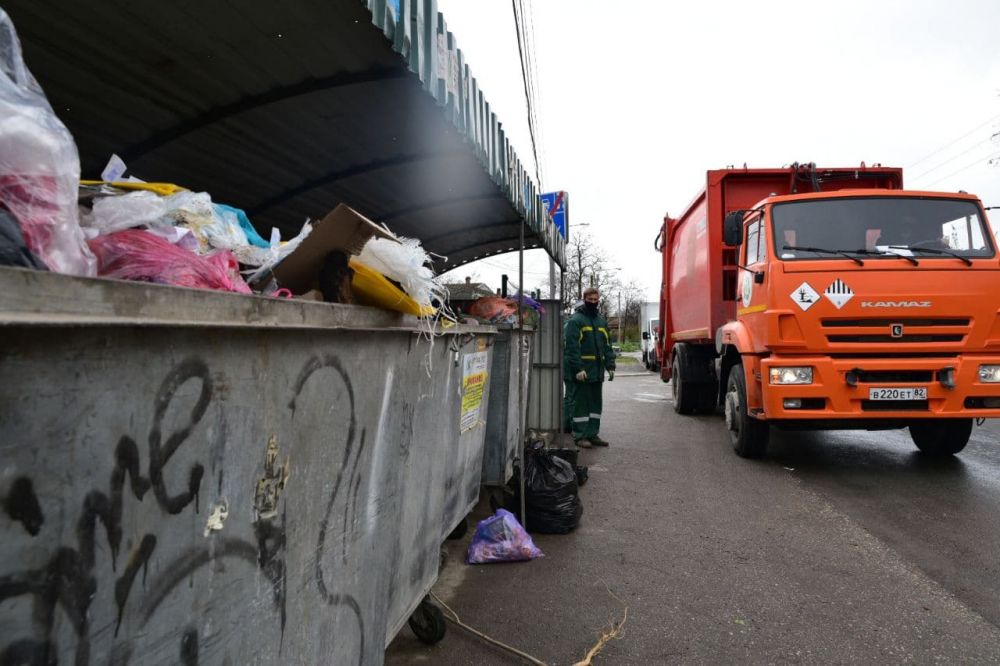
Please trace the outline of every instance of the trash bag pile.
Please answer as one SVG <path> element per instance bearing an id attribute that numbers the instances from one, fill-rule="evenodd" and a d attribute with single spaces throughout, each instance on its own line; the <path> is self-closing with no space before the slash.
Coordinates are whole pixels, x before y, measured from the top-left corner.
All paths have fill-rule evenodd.
<path id="1" fill-rule="evenodd" d="M 525 486 L 525 527 L 531 532 L 562 534 L 568 533 L 577 527 L 582 516 L 583 506 L 578 493 L 579 484 L 576 467 L 552 449 L 546 448 L 540 441 L 526 446 L 524 462 Z M 515 492 L 514 505 L 519 505 L 519 497 Z"/>
<path id="2" fill-rule="evenodd" d="M 493 324 L 517 324 L 519 301 L 522 311 L 522 318 L 526 326 L 537 326 L 540 314 L 544 313 L 544 307 L 535 300 L 522 294 L 507 298 L 496 296 L 485 296 L 474 301 L 467 309 L 467 315 L 482 323 Z"/>
<path id="3" fill-rule="evenodd" d="M 535 545 L 527 532 L 509 511 L 499 508 L 495 514 L 479 522 L 468 548 L 467 559 L 468 564 L 480 564 L 506 562 L 529 561 L 543 556 L 542 551 Z"/>

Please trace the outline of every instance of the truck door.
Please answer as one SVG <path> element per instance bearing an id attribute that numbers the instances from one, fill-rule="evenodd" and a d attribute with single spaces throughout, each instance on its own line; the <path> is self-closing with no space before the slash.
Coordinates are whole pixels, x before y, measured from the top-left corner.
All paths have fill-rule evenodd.
<path id="1" fill-rule="evenodd" d="M 755 340 L 763 339 L 764 318 L 763 314 L 767 306 L 766 290 L 768 245 L 768 235 L 763 211 L 752 218 L 745 224 L 744 241 L 742 245 L 740 263 L 744 268 L 740 269 L 739 286 L 739 306 L 737 312 L 740 319 L 744 321 L 750 330 Z"/>

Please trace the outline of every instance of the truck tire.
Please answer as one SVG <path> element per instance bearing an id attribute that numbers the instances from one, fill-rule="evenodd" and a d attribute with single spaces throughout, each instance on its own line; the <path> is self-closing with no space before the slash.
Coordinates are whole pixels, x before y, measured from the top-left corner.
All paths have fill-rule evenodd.
<path id="1" fill-rule="evenodd" d="M 671 368 L 671 387 L 674 409 L 676 413 L 684 415 L 694 414 L 696 409 L 697 389 L 689 382 L 684 380 L 681 373 L 683 348 L 679 345 L 673 357 Z"/>
<path id="2" fill-rule="evenodd" d="M 911 438 L 922 454 L 938 458 L 956 454 L 964 449 L 970 439 L 973 425 L 973 419 L 945 419 L 923 421 L 912 423 L 909 427 Z"/>
<path id="3" fill-rule="evenodd" d="M 747 409 L 747 393 L 744 369 L 741 363 L 731 367 L 728 378 L 725 400 L 725 412 L 726 424 L 734 450 L 741 457 L 751 459 L 760 459 L 766 454 L 769 436 L 769 425 L 749 416 Z"/>

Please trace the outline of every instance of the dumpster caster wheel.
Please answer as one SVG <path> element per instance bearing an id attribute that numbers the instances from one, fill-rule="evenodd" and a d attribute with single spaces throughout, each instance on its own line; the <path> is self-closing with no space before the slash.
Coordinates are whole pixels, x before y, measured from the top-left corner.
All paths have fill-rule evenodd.
<path id="1" fill-rule="evenodd" d="M 446 538 L 449 540 L 458 540 L 463 538 L 468 533 L 468 522 L 467 518 L 463 518 L 459 523 L 449 534 Z"/>
<path id="2" fill-rule="evenodd" d="M 446 622 L 442 610 L 430 601 L 429 597 L 425 597 L 409 619 L 408 624 L 419 640 L 428 645 L 435 645 L 444 638 L 446 631 Z"/>

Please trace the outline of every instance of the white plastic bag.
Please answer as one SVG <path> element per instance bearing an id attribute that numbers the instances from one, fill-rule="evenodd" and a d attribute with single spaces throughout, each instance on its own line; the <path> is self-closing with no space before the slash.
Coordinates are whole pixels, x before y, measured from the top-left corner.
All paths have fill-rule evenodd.
<path id="1" fill-rule="evenodd" d="M 96 275 L 96 259 L 86 245 L 78 216 L 79 156 L 72 136 L 53 111 L 42 90 L 24 63 L 20 44 L 11 18 L 0 8 L 0 204 L 16 217 L 30 249 L 54 271 L 89 276 Z"/>
<path id="2" fill-rule="evenodd" d="M 92 211 L 81 214 L 81 224 L 88 236 L 93 237 L 143 225 L 151 226 L 159 222 L 167 212 L 166 199 L 152 192 L 146 191 L 135 191 L 123 195 L 98 197 L 94 200 Z"/>
<path id="3" fill-rule="evenodd" d="M 437 280 L 432 271 L 426 264 L 430 262 L 430 258 L 421 246 L 419 240 L 402 238 L 398 241 L 374 237 L 366 243 L 358 259 L 362 263 L 367 265 L 400 284 L 404 291 L 417 302 L 423 305 L 432 304 L 432 298 L 444 303 L 447 296 L 446 288 Z"/>

